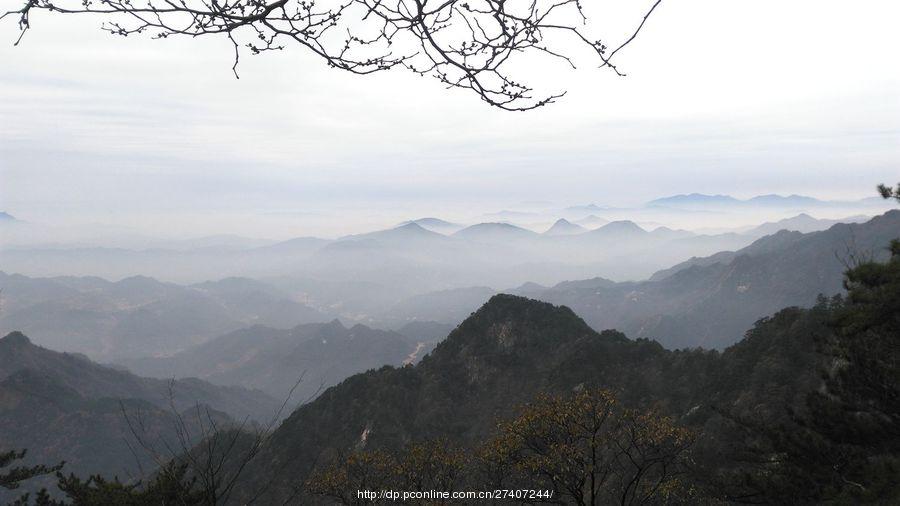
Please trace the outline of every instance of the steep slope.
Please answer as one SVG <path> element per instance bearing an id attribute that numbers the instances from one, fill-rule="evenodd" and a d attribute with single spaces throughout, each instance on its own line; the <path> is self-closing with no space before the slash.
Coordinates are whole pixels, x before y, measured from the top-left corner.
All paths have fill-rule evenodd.
<path id="1" fill-rule="evenodd" d="M 98 473 L 127 480 L 153 470 L 155 464 L 153 455 L 140 445 L 139 438 L 159 452 L 181 448 L 180 436 L 189 445 L 197 442 L 201 434 L 200 424 L 213 421 L 223 427 L 249 419 L 265 423 L 274 418 L 280 404 L 262 392 L 233 387 L 220 387 L 195 379 L 173 381 L 141 378 L 126 372 L 98 365 L 79 355 L 55 352 L 35 345 L 23 334 L 16 332 L 0 338 L 0 448 L 28 449 L 27 463 L 52 463 L 66 461 L 65 471 L 83 475 Z M 188 430 L 179 435 L 177 430 L 179 416 Z M 29 482 L 29 486 L 48 486 L 46 479 Z M 0 501 L 11 500 L 0 491 Z"/>
<path id="2" fill-rule="evenodd" d="M 416 349 L 418 343 L 398 333 L 372 329 L 361 324 L 346 329 L 338 320 L 322 324 L 306 324 L 287 330 L 256 326 L 230 333 L 170 357 L 132 360 L 123 364 L 138 374 L 163 378 L 198 377 L 219 385 L 237 385 L 261 390 L 279 399 L 285 399 L 302 376 L 302 381 L 294 391 L 293 402 L 300 402 L 353 374 L 384 365 L 401 365 Z"/>
<path id="3" fill-rule="evenodd" d="M 261 392 L 237 387 L 221 387 L 193 378 L 189 378 L 173 382 L 161 379 L 142 378 L 128 372 L 97 364 L 82 355 L 56 352 L 33 344 L 23 333 L 13 332 L 0 339 L 0 379 L 14 376 L 24 371 L 58 382 L 81 397 L 93 399 L 102 398 L 140 399 L 163 408 L 169 408 L 171 400 L 179 411 L 199 404 L 205 404 L 239 419 L 250 418 L 264 421 L 272 416 L 279 406 L 277 401 Z"/>
<path id="4" fill-rule="evenodd" d="M 539 392 L 566 392 L 585 384 L 615 389 L 627 405 L 653 405 L 691 425 L 723 430 L 709 404 L 729 407 L 750 404 L 761 397 L 781 408 L 782 389 L 803 388 L 816 378 L 808 335 L 799 343 L 795 331 L 783 336 L 764 326 L 748 337 L 748 342 L 721 355 L 711 351 L 673 352 L 647 340 L 631 341 L 616 331 L 595 332 L 567 308 L 507 295 L 497 295 L 457 328 L 433 352 L 415 367 L 385 368 L 352 377 L 323 393 L 317 400 L 296 410 L 274 434 L 263 456 L 248 476 L 251 481 L 272 472 L 272 466 L 285 466 L 284 475 L 290 477 L 273 488 L 272 500 L 282 498 L 309 472 L 317 457 L 330 451 L 343 452 L 363 444 L 371 448 L 398 448 L 411 441 L 441 438 L 466 446 L 481 440 L 493 431 L 497 421 L 512 415 L 514 407 L 532 399 Z M 775 327 L 791 329 L 806 313 L 795 311 L 777 317 Z M 790 375 L 780 372 L 786 368 L 793 368 Z M 772 383 L 777 383 L 780 390 L 772 391 Z"/>
<path id="5" fill-rule="evenodd" d="M 618 328 L 636 337 L 651 337 L 671 348 L 701 346 L 709 348 L 723 348 L 737 341 L 754 321 L 787 306 L 811 306 L 819 294 L 832 295 L 842 292 L 842 273 L 855 255 L 885 259 L 890 240 L 900 236 L 900 211 L 891 211 L 862 224 L 837 224 L 825 231 L 806 234 L 785 231 L 763 238 L 736 252 L 723 252 L 708 258 L 696 258 L 656 275 L 648 282 L 617 284 L 605 287 L 561 285 L 533 295 L 541 300 L 569 306 L 596 329 Z"/>

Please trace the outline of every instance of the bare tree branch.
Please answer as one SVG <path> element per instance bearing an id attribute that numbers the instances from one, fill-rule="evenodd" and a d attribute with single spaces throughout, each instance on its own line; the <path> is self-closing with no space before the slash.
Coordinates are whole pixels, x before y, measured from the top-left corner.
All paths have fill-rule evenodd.
<path id="1" fill-rule="evenodd" d="M 628 38 L 609 53 L 603 40 L 589 34 L 587 18 L 580 0 L 279 0 L 268 2 L 264 0 L 21 0 L 25 4 L 0 16 L 18 19 L 18 44 L 31 25 L 32 12 L 43 11 L 64 14 L 93 14 L 106 16 L 102 29 L 119 36 L 149 34 L 152 38 L 215 36 L 226 37 L 234 47 L 234 70 L 235 77 L 242 52 L 258 53 L 284 49 L 288 43 L 295 43 L 323 59 L 331 67 L 358 74 L 368 74 L 398 67 L 436 78 L 447 87 L 474 92 L 488 104 L 510 111 L 529 110 L 555 102 L 566 92 L 539 92 L 510 75 L 511 61 L 545 55 L 575 67 L 572 51 L 585 50 L 617 75 L 625 76 L 611 61 L 618 52 L 633 41 L 662 0 L 656 0 Z"/>
<path id="2" fill-rule="evenodd" d="M 168 386 L 168 403 L 174 437 L 174 441 L 156 434 L 147 426 L 140 410 L 131 413 L 121 401 L 120 408 L 132 438 L 136 441 L 137 447 L 126 441 L 141 470 L 141 479 L 145 478 L 138 448 L 149 457 L 155 467 L 154 473 L 173 472 L 183 466 L 187 472 L 187 476 L 197 484 L 197 492 L 203 495 L 206 504 L 224 504 L 228 503 L 246 469 L 262 450 L 270 435 L 282 418 L 296 389 L 304 379 L 305 371 L 299 377 L 280 407 L 263 426 L 253 423 L 247 418 L 240 421 L 223 420 L 207 406 L 198 403 L 186 411 L 179 410 L 176 404 L 176 380 L 172 379 Z M 244 504 L 254 503 L 271 485 L 279 473 L 275 472 L 264 484 L 250 488 L 251 497 L 243 499 Z M 192 483 L 188 492 L 195 491 Z"/>

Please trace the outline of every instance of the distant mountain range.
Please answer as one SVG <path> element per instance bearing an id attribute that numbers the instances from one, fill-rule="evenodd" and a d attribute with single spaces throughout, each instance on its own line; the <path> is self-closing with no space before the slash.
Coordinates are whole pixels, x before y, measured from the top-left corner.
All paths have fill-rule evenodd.
<path id="1" fill-rule="evenodd" d="M 163 378 L 197 377 L 219 385 L 239 385 L 264 391 L 276 398 L 285 399 L 301 378 L 294 392 L 293 402 L 300 402 L 351 375 L 387 364 L 398 366 L 407 361 L 415 362 L 431 348 L 435 339 L 435 328 L 423 322 L 416 327 L 406 327 L 402 333 L 378 330 L 358 324 L 348 328 L 335 320 L 329 323 L 306 324 L 287 330 L 277 329 L 258 325 L 230 333 L 169 357 L 136 359 L 120 362 L 129 369 L 140 375 Z M 439 333 L 447 330 L 446 326 L 437 325 Z"/>
<path id="2" fill-rule="evenodd" d="M 338 241 L 331 243 L 331 245 L 340 245 L 349 241 L 355 241 L 376 240 L 384 242 L 389 242 L 400 243 L 404 241 L 416 241 L 439 240 L 447 236 L 430 230 L 419 224 L 414 222 L 410 222 L 393 228 L 360 234 L 352 235 L 343 237 Z"/>
<path id="3" fill-rule="evenodd" d="M 416 224 L 428 230 L 445 234 L 450 234 L 465 227 L 463 225 L 450 222 L 436 218 L 431 217 L 427 217 L 400 223 L 400 226 L 406 225 L 412 223 Z"/>
<path id="4" fill-rule="evenodd" d="M 827 329 L 820 311 L 789 306 L 812 306 L 819 296 L 841 293 L 842 272 L 856 258 L 885 259 L 889 241 L 900 236 L 900 211 L 894 210 L 862 223 L 839 223 L 808 234 L 788 228 L 816 229 L 830 224 L 805 215 L 763 225 L 747 233 L 706 235 L 663 227 L 650 230 L 623 219 L 575 234 L 541 234 L 505 223 L 478 224 L 445 236 L 417 223 L 321 243 L 304 239 L 252 249 L 253 254 L 284 256 L 304 265 L 303 275 L 260 279 L 232 278 L 183 286 L 138 276 L 112 282 L 96 277 L 36 278 L 0 273 L 3 301 L 0 328 L 25 328 L 38 341 L 107 357 L 143 376 L 98 364 L 79 354 L 49 351 L 16 331 L 0 339 L 0 439 L 32 450 L 31 462 L 70 461 L 69 471 L 133 477 L 139 464 L 129 447 L 132 428 L 122 412 L 141 416 L 140 429 L 171 441 L 174 417 L 208 405 L 213 419 L 224 426 L 246 417 L 263 422 L 302 375 L 294 400 L 316 397 L 285 419 L 248 470 L 247 483 L 262 483 L 279 474 L 260 503 L 277 503 L 286 498 L 322 458 L 357 448 L 396 449 L 412 441 L 444 439 L 469 449 L 539 393 L 567 393 L 596 385 L 616 391 L 626 406 L 652 406 L 698 432 L 697 455 L 726 452 L 727 431 L 720 407 L 775 420 L 822 382 L 813 340 Z M 498 296 L 492 283 L 564 272 L 593 273 L 551 286 L 540 278 Z M 619 282 L 595 275 L 610 270 L 621 273 L 663 265 L 647 281 Z M 354 321 L 388 321 L 396 332 L 324 320 L 336 313 L 355 315 Z M 565 257 L 576 266 L 556 267 L 550 261 Z M 470 288 L 445 285 L 477 280 Z"/>
<path id="5" fill-rule="evenodd" d="M 819 293 L 830 295 L 841 292 L 844 266 L 839 258 L 851 248 L 882 257 L 889 240 L 900 235 L 900 212 L 893 211 L 864 223 L 832 224 L 831 220 L 817 220 L 806 215 L 766 225 L 752 234 L 774 229 L 784 231 L 756 240 L 752 245 L 719 251 L 709 256 L 698 256 L 658 271 L 648 281 L 618 283 L 601 277 L 559 283 L 549 288 L 535 282 L 504 291 L 569 306 L 596 329 L 618 328 L 634 336 L 654 338 L 668 347 L 703 347 L 721 348 L 737 341 L 756 319 L 790 305 L 810 306 Z M 411 297 L 384 311 L 377 319 L 385 323 L 426 319 L 455 325 L 473 312 L 490 296 L 504 290 L 492 287 L 472 287 L 436 291 Z M 559 238 L 579 243 L 586 249 L 622 241 L 631 242 L 632 262 L 682 245 L 682 241 L 698 242 L 709 239 L 712 250 L 732 236 L 702 236 L 662 227 L 649 232 L 632 222 L 622 221 L 608 224 L 594 231 Z M 828 228 L 824 231 L 805 233 L 785 230 L 791 228 L 813 229 Z M 735 244 L 745 240 L 748 236 L 735 236 Z"/>
<path id="6" fill-rule="evenodd" d="M 661 198 L 653 200 L 647 203 L 648 206 L 672 206 L 695 205 L 699 204 L 706 205 L 724 205 L 741 203 L 741 201 L 733 197 L 726 195 L 709 195 L 696 193 L 684 194 Z"/>
<path id="7" fill-rule="evenodd" d="M 810 209 L 820 207 L 855 205 L 867 205 L 880 203 L 876 200 L 866 199 L 851 202 L 845 201 L 826 201 L 807 196 L 793 194 L 785 196 L 774 194 L 760 195 L 745 199 L 738 199 L 728 195 L 710 195 L 697 193 L 677 195 L 656 199 L 646 203 L 647 207 L 666 207 L 692 209 L 697 209 L 731 207 L 774 207 L 788 209 Z"/>
<path id="8" fill-rule="evenodd" d="M 187 286 L 164 283 L 148 277 L 133 277 L 114 282 L 94 277 L 29 278 L 25 276 L 0 272 L 0 284 L 3 310 L 0 314 L 0 332 L 19 330 L 38 337 L 40 343 L 54 349 L 81 352 L 106 360 L 122 357 L 173 353 L 224 333 L 257 323 L 290 328 L 300 323 L 326 320 L 327 315 L 294 300 L 288 295 L 264 283 L 244 278 L 233 278 Z"/>
<path id="9" fill-rule="evenodd" d="M 0 315 L 0 331 L 22 329 L 38 337 L 41 343 L 58 349 L 89 352 L 96 358 L 138 357 L 150 354 L 169 355 L 225 333 L 255 324 L 284 329 L 334 318 L 376 326 L 395 325 L 422 319 L 456 324 L 484 301 L 472 298 L 465 303 L 454 302 L 450 291 L 478 285 L 495 291 L 529 282 L 552 286 L 561 280 L 600 277 L 617 281 L 640 280 L 685 261 L 743 248 L 764 234 L 784 228 L 806 231 L 828 228 L 835 220 L 817 220 L 807 214 L 731 232 L 705 234 L 661 226 L 651 221 L 591 219 L 558 221 L 543 234 L 510 223 L 480 223 L 456 230 L 449 235 L 426 228 L 451 223 L 434 218 L 425 218 L 387 229 L 330 240 L 305 237 L 241 250 L 223 246 L 188 250 L 127 250 L 111 248 L 12 248 L 0 250 L 0 260 L 5 269 L 58 273 L 103 274 L 115 279 L 134 272 L 167 279 L 220 279 L 223 273 L 234 273 L 245 282 L 195 282 L 177 285 L 126 275 L 121 291 L 130 283 L 153 297 L 138 299 L 121 294 L 98 278 L 50 277 L 39 282 L 48 285 L 43 297 L 28 297 L 24 278 L 0 274 L 4 310 Z M 450 303 L 442 316 L 423 308 L 415 298 L 431 293 Z"/>
<path id="10" fill-rule="evenodd" d="M 0 211 L 0 223 L 4 222 L 8 222 L 17 221 L 17 219 L 13 216 L 12 215 L 5 212 Z"/>
<path id="11" fill-rule="evenodd" d="M 480 241 L 501 242 L 511 240 L 524 240 L 536 238 L 538 234 L 530 230 L 514 225 L 507 223 L 479 223 L 481 224 L 472 225 L 454 233 L 452 237 L 475 241 Z"/>
<path id="12" fill-rule="evenodd" d="M 751 235 L 762 236 L 773 234 L 781 230 L 797 231 L 805 233 L 824 230 L 838 223 L 858 223 L 868 221 L 870 217 L 864 216 L 853 216 L 837 220 L 825 219 L 817 219 L 805 213 L 799 215 L 774 222 L 767 222 L 749 230 L 746 233 Z"/>
<path id="13" fill-rule="evenodd" d="M 587 216 L 576 221 L 577 224 L 588 229 L 593 229 L 609 223 L 609 219 L 602 218 L 592 214 Z"/>
<path id="14" fill-rule="evenodd" d="M 436 291 L 410 297 L 396 304 L 383 313 L 379 319 L 387 322 L 432 321 L 455 325 L 466 318 L 488 299 L 498 292 L 494 288 L 478 286 Z"/>
<path id="15" fill-rule="evenodd" d="M 531 288 L 519 293 L 527 296 L 570 307 L 596 329 L 617 328 L 635 337 L 653 338 L 670 348 L 693 347 L 722 348 L 738 341 L 753 322 L 784 307 L 812 305 L 820 293 L 829 296 L 841 293 L 845 262 L 852 262 L 854 257 L 885 259 L 889 242 L 900 235 L 900 211 L 894 210 L 861 224 L 837 224 L 827 230 L 808 234 L 784 231 L 765 237 L 742 249 L 732 252 L 721 252 L 709 257 L 695 258 L 658 273 L 648 281 L 625 283 L 590 283 L 586 285 L 563 283 L 549 289 Z"/>

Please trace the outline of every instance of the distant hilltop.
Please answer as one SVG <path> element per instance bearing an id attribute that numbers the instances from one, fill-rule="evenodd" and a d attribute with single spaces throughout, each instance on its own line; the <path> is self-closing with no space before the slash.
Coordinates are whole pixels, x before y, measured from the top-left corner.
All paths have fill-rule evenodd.
<path id="1" fill-rule="evenodd" d="M 790 208 L 803 208 L 848 205 L 866 205 L 879 202 L 878 200 L 869 198 L 853 201 L 826 201 L 803 195 L 792 194 L 787 196 L 775 194 L 758 195 L 747 199 L 740 199 L 727 195 L 712 195 L 697 193 L 675 195 L 652 200 L 645 205 L 649 207 L 683 207 L 702 206 L 711 207 L 734 206 L 752 206 Z"/>

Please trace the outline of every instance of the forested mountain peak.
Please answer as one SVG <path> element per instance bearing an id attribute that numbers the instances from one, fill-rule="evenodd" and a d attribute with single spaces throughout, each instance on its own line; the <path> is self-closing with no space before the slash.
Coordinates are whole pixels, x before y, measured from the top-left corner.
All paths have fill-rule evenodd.
<path id="1" fill-rule="evenodd" d="M 354 376 L 325 391 L 318 399 L 294 412 L 274 434 L 261 462 L 289 462 L 280 480 L 294 481 L 309 472 L 315 455 L 329 455 L 359 447 L 396 449 L 408 443 L 439 437 L 464 446 L 478 443 L 495 429 L 497 422 L 513 415 L 517 406 L 530 401 L 540 392 L 563 393 L 594 385 L 620 393 L 626 405 L 654 405 L 692 425 L 701 427 L 714 417 L 713 405 L 744 408 L 759 398 L 775 403 L 784 396 L 783 390 L 772 391 L 766 378 L 776 374 L 779 381 L 807 385 L 815 381 L 809 337 L 796 337 L 814 324 L 807 312 L 795 309 L 762 324 L 743 345 L 722 353 L 699 350 L 670 352 L 650 340 L 631 341 L 617 331 L 595 332 L 569 308 L 512 295 L 497 294 L 461 324 L 423 361 L 414 367 L 385 367 Z M 723 430 L 714 423 L 709 430 Z M 274 497 L 285 491 L 276 487 Z"/>
<path id="2" fill-rule="evenodd" d="M 22 333 L 18 331 L 13 331 L 8 334 L 0 339 L 0 347 L 22 347 L 30 345 L 31 343 L 30 339 Z"/>
<path id="3" fill-rule="evenodd" d="M 586 323 L 567 307 L 558 306 L 513 295 L 499 294 L 493 296 L 477 311 L 450 333 L 446 340 L 437 347 L 433 355 L 437 359 L 450 355 L 505 353 L 519 353 L 525 350 L 551 350 L 561 344 L 577 337 L 594 334 L 594 332 Z"/>

